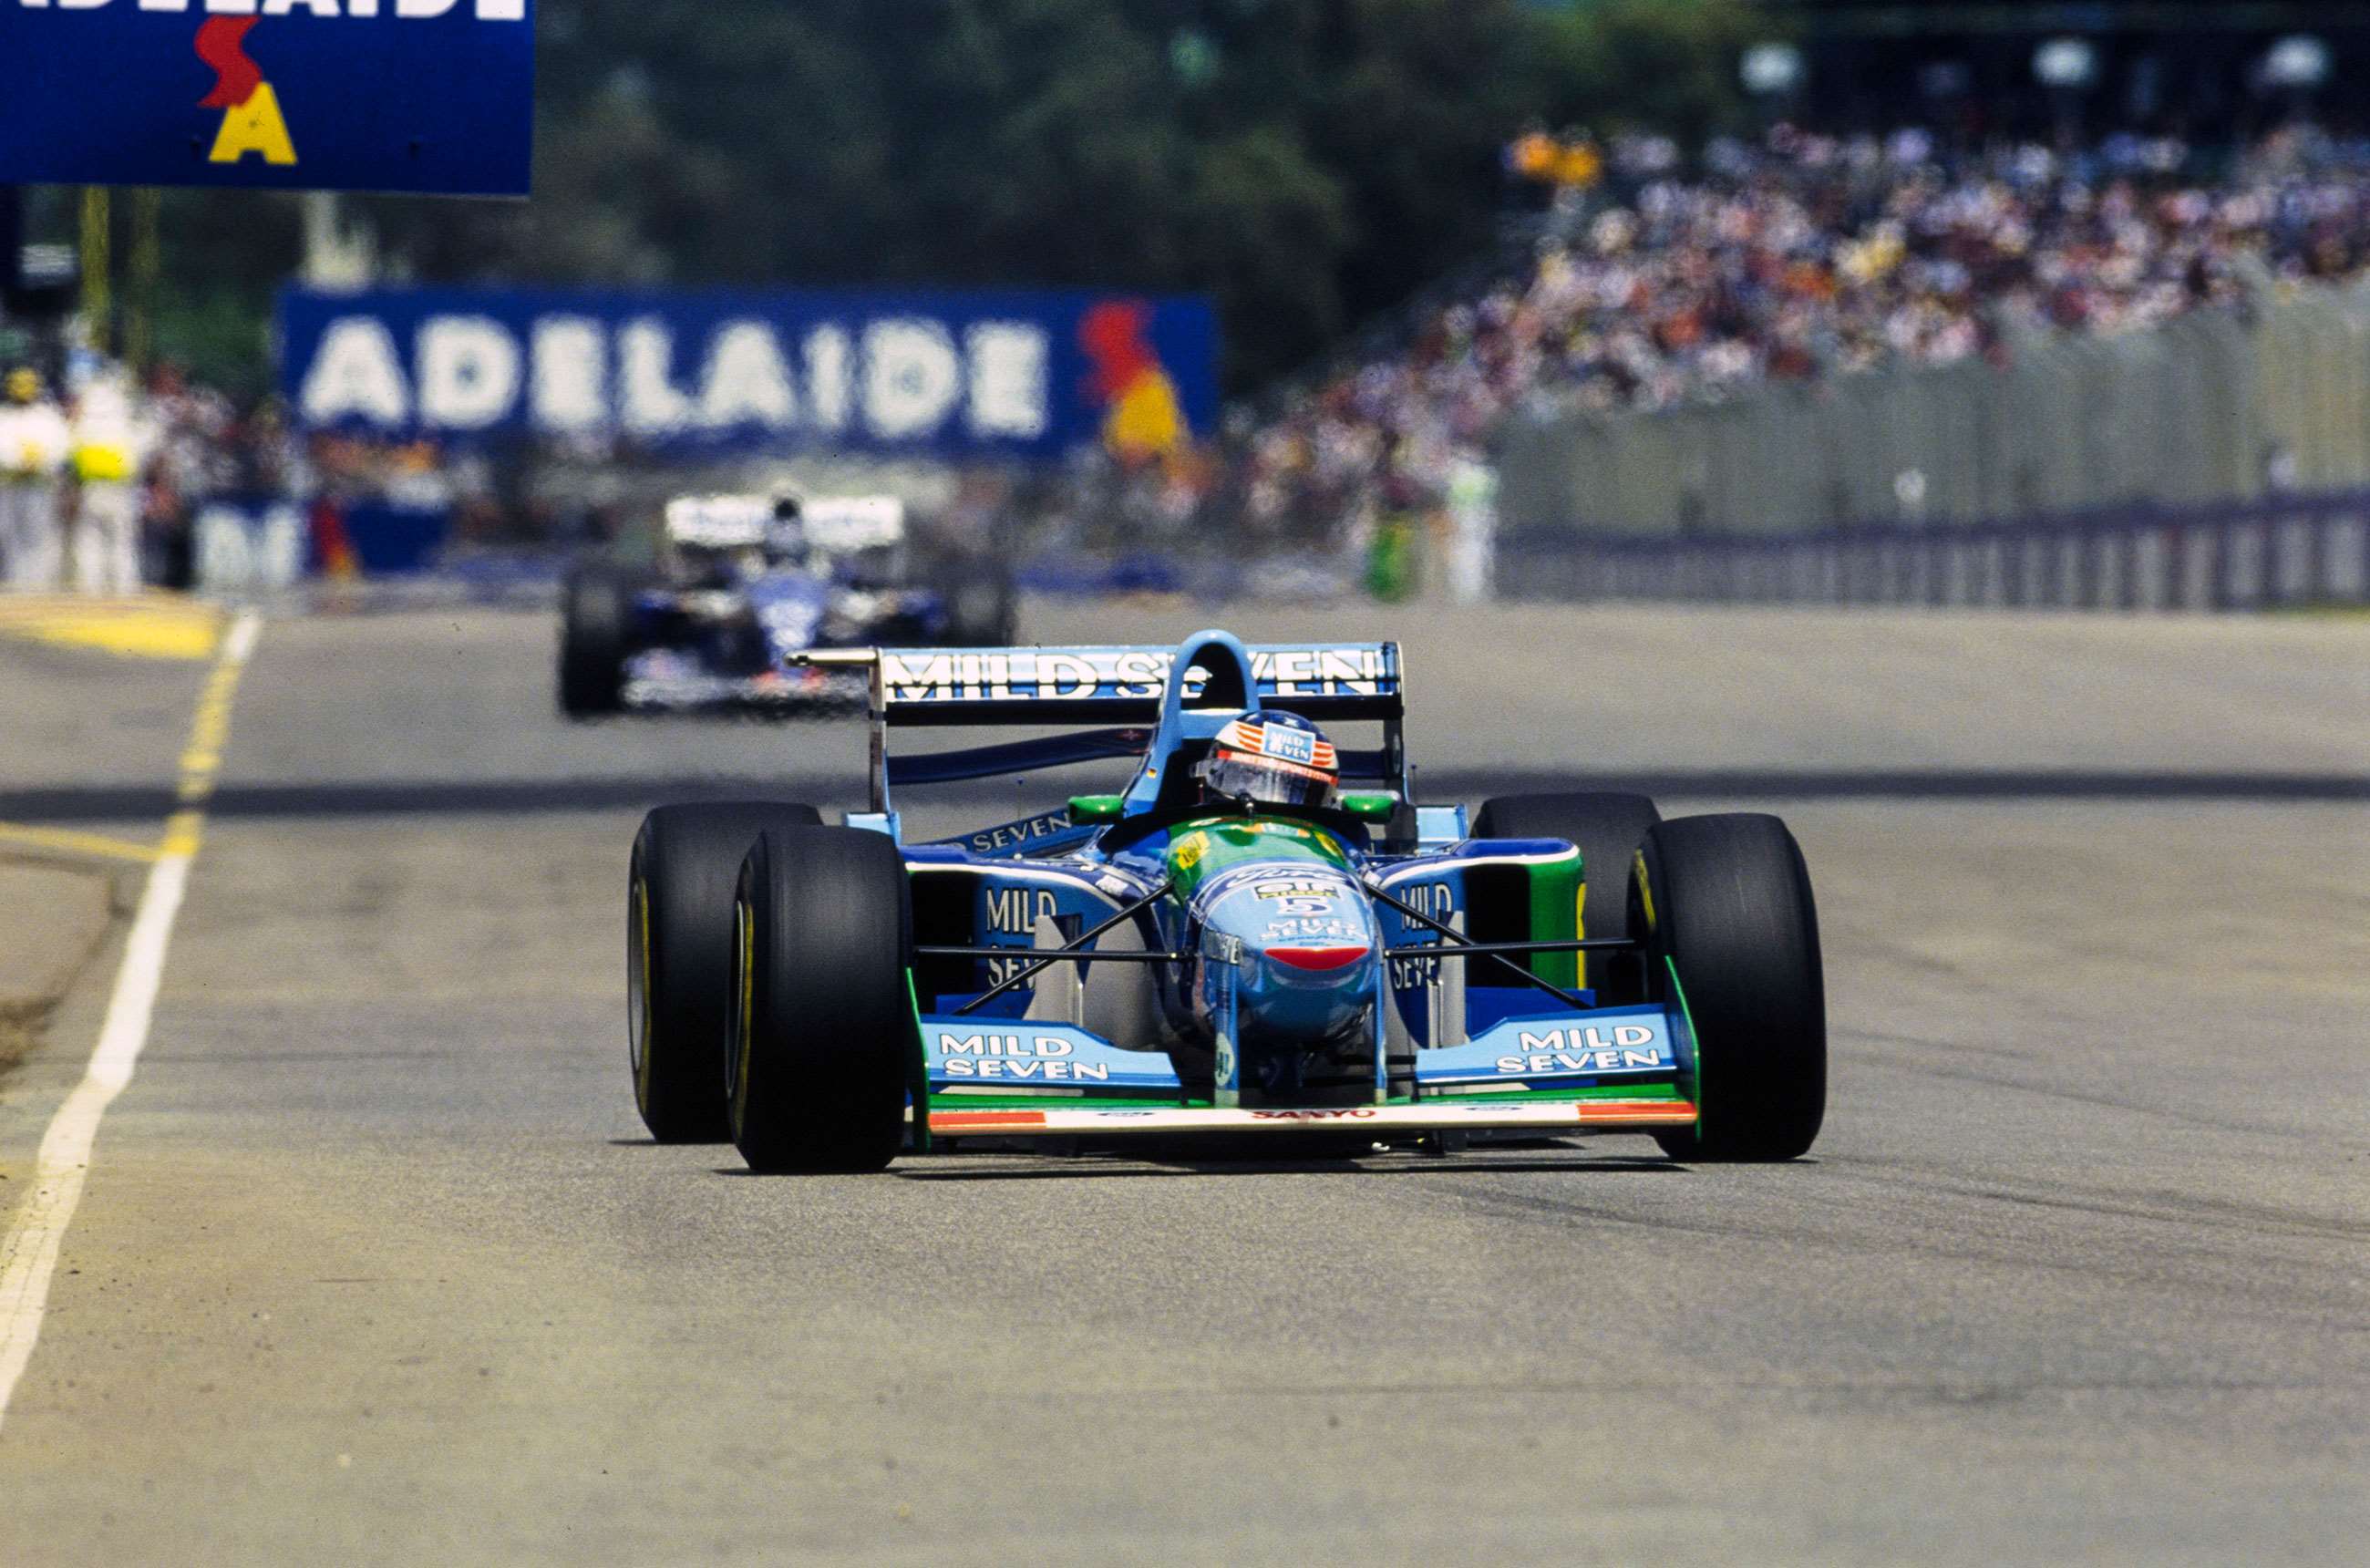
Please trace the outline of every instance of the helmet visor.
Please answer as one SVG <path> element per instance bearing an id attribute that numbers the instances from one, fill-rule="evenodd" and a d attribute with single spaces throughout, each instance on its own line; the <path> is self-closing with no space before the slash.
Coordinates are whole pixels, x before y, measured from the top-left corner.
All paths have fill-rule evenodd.
<path id="1" fill-rule="evenodd" d="M 1274 758 L 1221 750 L 1199 767 L 1207 795 L 1227 799 L 1246 798 L 1263 803 L 1308 807 L 1325 804 L 1335 780 L 1324 771 Z"/>

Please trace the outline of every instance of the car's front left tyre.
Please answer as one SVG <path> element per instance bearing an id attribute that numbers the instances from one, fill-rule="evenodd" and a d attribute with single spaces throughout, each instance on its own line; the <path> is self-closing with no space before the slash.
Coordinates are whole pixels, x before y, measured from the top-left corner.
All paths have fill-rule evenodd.
<path id="1" fill-rule="evenodd" d="M 1727 1162 L 1790 1160 L 1809 1151 L 1823 1124 L 1826 1099 L 1827 1045 L 1823 963 L 1814 902 L 1804 859 L 1789 829 L 1776 816 L 1733 813 L 1662 821 L 1646 832 L 1631 892 L 1633 924 L 1646 935 L 1650 978 L 1666 1000 L 1683 1004 L 1694 1038 L 1698 1125 L 1691 1132 L 1660 1136 L 1661 1146 L 1675 1159 Z"/>
<path id="2" fill-rule="evenodd" d="M 558 683 L 559 706 L 566 716 L 579 720 L 617 713 L 624 706 L 625 663 L 632 651 L 633 595 L 630 584 L 612 568 L 591 565 L 570 575 L 562 590 Z"/>
<path id="3" fill-rule="evenodd" d="M 795 827 L 768 831 L 751 847 L 740 873 L 734 904 L 729 1103 L 731 1138 L 753 1170 L 768 1172 L 872 1171 L 893 1160 L 905 1138 L 910 1065 L 919 1059 L 911 978 L 913 920 L 908 876 L 895 844 L 882 834 L 844 827 Z"/>

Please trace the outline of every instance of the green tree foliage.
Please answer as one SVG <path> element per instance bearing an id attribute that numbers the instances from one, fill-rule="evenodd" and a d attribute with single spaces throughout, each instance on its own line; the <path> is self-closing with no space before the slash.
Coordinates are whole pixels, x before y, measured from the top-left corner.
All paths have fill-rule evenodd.
<path id="1" fill-rule="evenodd" d="M 1503 140 L 1532 114 L 1600 128 L 1636 119 L 1691 133 L 1726 113 L 1748 0 L 1605 0 L 1560 9 L 1531 0 L 542 0 L 536 198 L 524 205 L 374 198 L 363 204 L 393 269 L 425 281 L 533 280 L 747 284 L 1066 284 L 1207 291 L 1218 299 L 1237 389 L 1301 363 L 1357 317 L 1387 306 L 1488 243 Z M 177 197 L 167 231 L 174 271 L 221 278 L 243 297 L 292 266 L 293 219 L 243 226 L 224 215 L 270 200 L 215 193 Z"/>
<path id="2" fill-rule="evenodd" d="M 1760 7 L 1723 0 L 1598 0 L 1567 9 L 1542 29 L 1539 84 L 1547 96 L 1547 111 L 1559 121 L 1611 122 L 1650 128 L 1691 144 L 1734 123 L 1740 109 L 1735 63 L 1746 45 L 1783 31 Z"/>

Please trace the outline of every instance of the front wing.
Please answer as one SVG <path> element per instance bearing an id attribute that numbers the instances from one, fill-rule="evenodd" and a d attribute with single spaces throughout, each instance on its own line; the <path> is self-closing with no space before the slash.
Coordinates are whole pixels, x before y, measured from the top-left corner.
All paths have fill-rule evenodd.
<path id="1" fill-rule="evenodd" d="M 1545 1133 L 1668 1132 L 1697 1124 L 1697 1071 L 1693 1039 L 1683 1009 L 1646 1006 L 1508 1019 L 1467 1043 L 1418 1051 L 1411 1093 L 1379 1092 L 1371 1105 L 1246 1106 L 1222 1084 L 1211 1098 L 1190 1097 L 1164 1053 L 1125 1049 L 1069 1023 L 925 1014 L 918 1018 L 929 1134 L 943 1136 L 1095 1136 L 1292 1131 L 1330 1126 L 1386 1136 L 1490 1130 Z"/>

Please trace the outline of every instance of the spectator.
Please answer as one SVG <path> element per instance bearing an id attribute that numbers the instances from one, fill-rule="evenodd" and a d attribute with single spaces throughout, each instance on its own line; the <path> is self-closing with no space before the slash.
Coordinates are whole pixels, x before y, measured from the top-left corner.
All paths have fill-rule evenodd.
<path id="1" fill-rule="evenodd" d="M 57 405 L 47 398 L 38 372 L 21 367 L 9 371 L 0 390 L 0 559 L 5 559 L 8 584 L 22 591 L 52 591 L 59 586 L 62 565 L 61 478 L 69 452 L 69 432 Z"/>
<path id="2" fill-rule="evenodd" d="M 93 378 L 75 398 L 71 431 L 74 467 L 79 484 L 75 550 L 77 584 L 85 594 L 130 595 L 141 588 L 141 504 L 138 480 L 156 443 L 152 423 L 120 372 L 109 370 Z"/>

